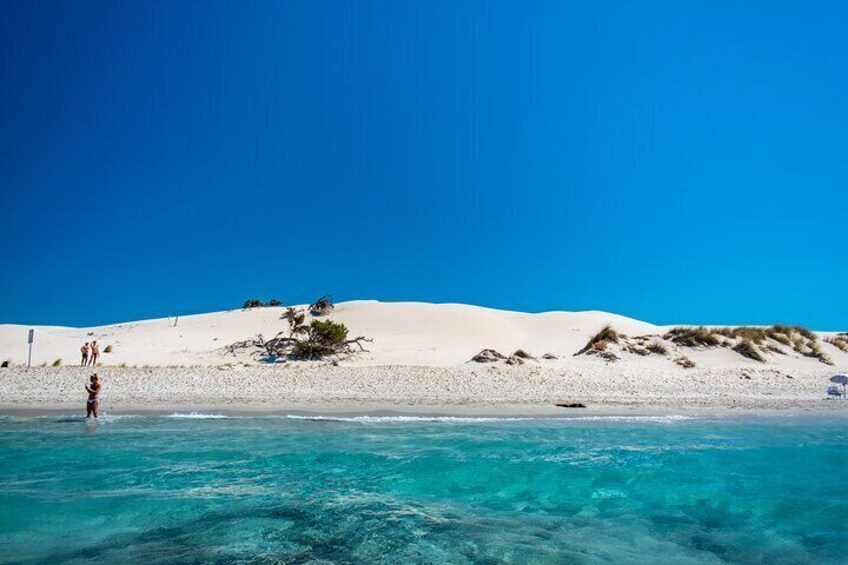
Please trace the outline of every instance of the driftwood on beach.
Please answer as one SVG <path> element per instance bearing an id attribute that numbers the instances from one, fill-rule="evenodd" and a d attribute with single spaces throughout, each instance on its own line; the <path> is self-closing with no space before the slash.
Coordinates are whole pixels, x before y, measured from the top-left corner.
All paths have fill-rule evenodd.
<path id="1" fill-rule="evenodd" d="M 331 356 L 341 356 L 368 351 L 363 344 L 373 342 L 373 340 L 362 336 L 337 342 L 331 340 L 290 337 L 282 335 L 286 332 L 281 332 L 276 336 L 266 341 L 260 333 L 254 338 L 233 343 L 227 346 L 227 352 L 234 355 L 240 350 L 251 349 L 260 349 L 268 359 L 275 359 L 313 360 Z"/>

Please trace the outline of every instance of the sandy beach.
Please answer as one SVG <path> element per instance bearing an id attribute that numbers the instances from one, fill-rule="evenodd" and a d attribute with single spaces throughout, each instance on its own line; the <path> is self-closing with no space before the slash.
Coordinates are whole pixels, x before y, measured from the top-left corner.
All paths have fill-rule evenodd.
<path id="1" fill-rule="evenodd" d="M 79 409 L 83 381 L 95 369 L 105 381 L 100 408 L 105 412 L 227 410 L 244 412 L 365 412 L 388 409 L 404 413 L 562 413 L 561 403 L 584 403 L 590 410 L 668 410 L 669 409 L 787 410 L 848 410 L 848 402 L 827 399 L 825 393 L 828 376 L 848 366 L 848 355 L 829 343 L 820 342 L 833 365 L 787 351 L 770 356 L 763 363 L 744 357 L 726 347 L 680 347 L 661 337 L 671 329 L 601 312 L 534 314 L 500 311 L 475 306 L 363 301 L 338 304 L 329 319 L 347 324 L 352 334 L 373 338 L 368 350 L 342 359 L 266 363 L 258 350 L 249 348 L 233 352 L 226 347 L 235 342 L 263 334 L 271 337 L 285 329 L 281 308 L 237 310 L 92 328 L 36 327 L 34 366 L 28 370 L 23 364 L 27 326 L 0 326 L 0 358 L 11 359 L 11 367 L 0 370 L 0 409 L 5 411 Z M 608 351 L 615 354 L 615 361 L 594 355 L 573 356 L 591 336 L 608 323 L 624 336 L 632 336 L 632 339 L 661 341 L 668 350 L 664 355 L 631 354 L 631 337 L 623 338 Z M 97 339 L 104 350 L 99 368 L 66 366 L 65 361 L 74 361 L 81 342 Z M 469 360 L 482 349 L 493 348 L 507 356 L 521 348 L 531 357 L 511 366 L 505 362 L 476 363 Z M 696 365 L 685 369 L 674 361 L 684 355 Z M 63 359 L 59 366 L 51 366 L 55 359 Z"/>
<path id="2" fill-rule="evenodd" d="M 826 381 L 827 370 L 791 377 L 769 369 L 747 370 L 744 377 L 734 370 L 698 370 L 644 374 L 619 367 L 601 366 L 590 371 L 577 368 L 566 369 L 475 367 L 434 368 L 389 366 L 385 367 L 277 366 L 257 367 L 176 369 L 172 368 L 134 369 L 106 368 L 100 372 L 106 382 L 101 403 L 103 412 L 171 411 L 290 412 L 296 411 L 368 413 L 385 409 L 405 413 L 495 414 L 504 415 L 576 413 L 580 410 L 557 408 L 556 403 L 584 403 L 591 410 L 631 411 L 721 409 L 744 410 L 800 409 L 805 410 L 848 410 L 848 402 L 824 399 L 822 383 Z M 77 410 L 82 405 L 79 394 L 88 371 L 81 368 L 37 368 L 4 372 L 0 384 L 0 409 L 5 410 Z"/>

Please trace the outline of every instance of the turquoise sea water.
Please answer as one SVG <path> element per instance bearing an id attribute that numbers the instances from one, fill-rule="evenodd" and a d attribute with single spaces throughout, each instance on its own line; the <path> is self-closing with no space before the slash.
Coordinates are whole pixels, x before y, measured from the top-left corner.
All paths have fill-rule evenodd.
<path id="1" fill-rule="evenodd" d="M 384 419 L 201 418 L 136 416 L 108 418 L 94 426 L 75 418 L 0 418 L 0 563 L 792 563 L 847 563 L 848 555 L 848 420 L 630 418 L 508 421 Z"/>

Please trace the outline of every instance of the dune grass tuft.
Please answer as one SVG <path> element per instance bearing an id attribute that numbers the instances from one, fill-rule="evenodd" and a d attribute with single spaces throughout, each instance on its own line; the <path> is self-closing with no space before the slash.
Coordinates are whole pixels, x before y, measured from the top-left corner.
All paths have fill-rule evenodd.
<path id="1" fill-rule="evenodd" d="M 107 345 L 104 349 L 104 353 L 112 353 L 113 349 L 113 347 L 110 343 L 110 345 Z"/>
<path id="2" fill-rule="evenodd" d="M 668 353 L 668 347 L 663 343 L 659 341 L 655 341 L 647 346 L 648 351 L 655 354 L 666 356 Z"/>
<path id="3" fill-rule="evenodd" d="M 773 353 L 779 354 L 780 355 L 787 355 L 786 351 L 779 347 L 771 344 L 767 344 L 765 345 L 761 347 L 763 347 L 767 350 Z"/>
<path id="4" fill-rule="evenodd" d="M 808 344 L 808 349 L 802 354 L 808 357 L 818 359 L 821 363 L 833 366 L 835 364 L 821 349 L 819 344 L 816 342 L 812 342 Z"/>
<path id="5" fill-rule="evenodd" d="M 791 338 L 793 334 L 797 334 L 810 341 L 816 341 L 817 337 L 815 333 L 808 329 L 797 325 L 790 325 L 776 324 L 771 328 L 774 333 L 783 334 Z"/>
<path id="6" fill-rule="evenodd" d="M 765 359 L 760 351 L 754 343 L 746 339 L 743 339 L 733 347 L 733 350 L 745 357 L 761 362 L 765 362 Z"/>
<path id="7" fill-rule="evenodd" d="M 59 358 L 55 360 L 54 361 L 52 364 L 53 367 L 57 367 L 61 366 L 62 362 L 62 360 L 63 359 Z"/>
<path id="8" fill-rule="evenodd" d="M 714 333 L 730 338 L 747 340 L 758 345 L 769 338 L 768 329 L 766 328 L 747 326 L 740 326 L 738 327 L 726 327 L 713 329 Z"/>
<path id="9" fill-rule="evenodd" d="M 768 330 L 769 338 L 786 346 L 792 346 L 792 341 L 790 337 L 786 334 L 779 332 L 775 331 L 773 327 Z"/>
<path id="10" fill-rule="evenodd" d="M 591 337 L 587 343 L 581 350 L 574 354 L 574 356 L 580 355 L 592 349 L 603 351 L 606 350 L 607 343 L 618 343 L 621 336 L 610 324 L 606 324 L 600 331 Z M 597 346 L 595 345 L 603 342 L 602 346 Z M 603 349 L 598 349 L 597 347 L 601 347 Z"/>
<path id="11" fill-rule="evenodd" d="M 824 341 L 836 347 L 843 352 L 848 353 L 848 337 L 843 334 L 838 334 L 838 335 L 830 337 L 825 338 Z"/>
<path id="12" fill-rule="evenodd" d="M 744 326 L 732 328 L 718 328 L 713 331 L 717 334 L 740 341 L 733 346 L 734 350 L 746 357 L 756 359 L 755 355 L 762 357 L 761 352 L 765 350 L 783 355 L 787 353 L 780 348 L 768 343 L 769 340 L 791 348 L 802 356 L 814 358 L 825 364 L 833 364 L 829 357 L 824 353 L 819 345 L 817 334 L 802 326 L 793 325 L 776 324 L 767 328 Z M 833 341 L 839 341 L 838 336 L 824 340 L 847 352 L 848 350 L 848 339 L 844 340 L 844 350 L 840 344 Z M 760 346 L 759 350 L 752 346 Z"/>
<path id="13" fill-rule="evenodd" d="M 619 340 L 620 335 L 610 324 L 606 324 L 590 341 L 592 343 L 602 341 L 617 343 Z"/>
<path id="14" fill-rule="evenodd" d="M 702 326 L 700 327 L 680 327 L 674 328 L 667 333 L 664 338 L 684 347 L 695 347 L 699 346 L 712 347 L 719 346 L 722 342 L 715 333 Z"/>
<path id="15" fill-rule="evenodd" d="M 785 325 L 777 324 L 771 327 L 771 338 L 791 346 L 793 350 L 804 356 L 817 359 L 822 363 L 829 365 L 834 365 L 834 363 L 821 348 L 819 343 L 817 334 L 804 327 L 796 325 Z M 778 336 L 785 336 L 786 340 L 781 340 Z M 848 339 L 845 344 L 847 350 L 848 348 Z M 829 343 L 833 342 L 826 339 Z M 839 345 L 835 345 L 841 349 Z"/>

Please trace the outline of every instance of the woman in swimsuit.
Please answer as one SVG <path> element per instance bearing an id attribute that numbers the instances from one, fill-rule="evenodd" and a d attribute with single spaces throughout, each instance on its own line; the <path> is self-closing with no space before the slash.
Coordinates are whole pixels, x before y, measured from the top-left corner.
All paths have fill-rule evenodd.
<path id="1" fill-rule="evenodd" d="M 102 385 L 99 381 L 99 376 L 95 373 L 90 376 L 90 383 L 85 386 L 85 388 L 89 395 L 86 406 L 87 413 L 86 418 L 90 418 L 93 414 L 93 418 L 98 418 L 99 393 L 102 389 Z"/>
<path id="2" fill-rule="evenodd" d="M 90 360 L 89 364 L 92 366 L 96 366 L 96 362 L 99 355 L 99 347 L 96 341 L 92 341 L 91 346 L 91 353 Z"/>

